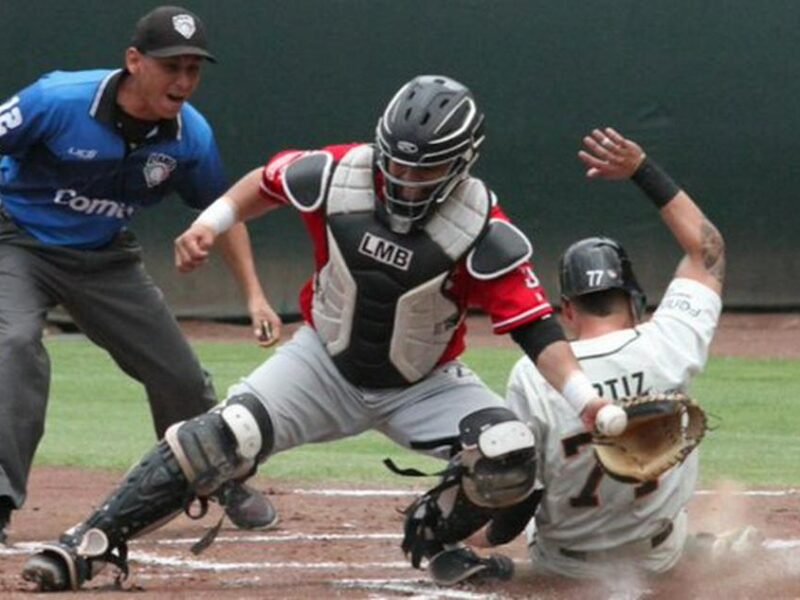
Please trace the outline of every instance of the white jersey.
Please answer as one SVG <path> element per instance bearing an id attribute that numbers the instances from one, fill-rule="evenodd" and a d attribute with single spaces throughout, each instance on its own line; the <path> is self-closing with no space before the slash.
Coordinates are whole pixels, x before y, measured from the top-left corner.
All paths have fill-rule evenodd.
<path id="1" fill-rule="evenodd" d="M 532 427 L 536 441 L 539 479 L 545 491 L 535 517 L 536 542 L 552 547 L 587 552 L 607 550 L 654 536 L 679 514 L 692 494 L 697 480 L 698 459 L 695 451 L 684 464 L 667 472 L 657 482 L 637 486 L 618 482 L 605 475 L 593 455 L 589 436 L 573 408 L 545 381 L 528 357 L 524 357 L 515 366 L 510 377 L 508 395 L 510 408 Z M 685 391 L 690 381 L 703 368 L 721 310 L 721 299 L 713 290 L 693 280 L 674 279 L 651 320 L 640 326 L 570 343 L 582 368 L 601 396 L 611 398 L 654 392 Z"/>

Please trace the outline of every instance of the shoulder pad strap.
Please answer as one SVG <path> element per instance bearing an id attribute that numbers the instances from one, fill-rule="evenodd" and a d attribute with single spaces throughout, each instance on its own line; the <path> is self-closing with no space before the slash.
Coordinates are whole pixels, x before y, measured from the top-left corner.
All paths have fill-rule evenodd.
<path id="1" fill-rule="evenodd" d="M 529 259 L 532 253 L 532 246 L 526 235 L 508 221 L 496 220 L 491 220 L 484 234 L 468 255 L 466 265 L 469 273 L 477 279 L 482 280 L 494 279 L 509 272 Z"/>
<path id="2" fill-rule="evenodd" d="M 303 212 L 311 212 L 319 208 L 324 199 L 333 163 L 333 157 L 331 153 L 323 151 L 311 152 L 289 164 L 285 170 L 283 176 L 284 189 L 288 198 L 295 207 Z"/>

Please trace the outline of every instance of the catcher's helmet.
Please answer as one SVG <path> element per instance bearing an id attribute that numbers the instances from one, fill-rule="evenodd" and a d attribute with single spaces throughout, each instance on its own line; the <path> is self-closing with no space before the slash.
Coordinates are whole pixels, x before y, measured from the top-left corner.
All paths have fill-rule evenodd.
<path id="1" fill-rule="evenodd" d="M 401 88 L 389 103 L 378 122 L 376 130 L 377 164 L 383 175 L 383 194 L 391 228 L 398 233 L 407 233 L 413 225 L 422 222 L 429 214 L 432 205 L 444 201 L 460 181 L 467 177 L 469 169 L 478 157 L 478 149 L 484 139 L 483 128 L 484 116 L 479 110 L 469 89 L 460 83 L 444 76 L 425 75 L 416 77 Z M 409 167 L 418 168 L 449 166 L 442 176 L 422 182 L 398 177 L 389 172 L 390 162 Z M 402 199 L 401 188 L 429 188 L 430 193 L 414 200 Z"/>
<path id="2" fill-rule="evenodd" d="M 640 319 L 646 306 L 646 297 L 633 272 L 631 262 L 624 248 L 615 240 L 605 237 L 589 237 L 572 244 L 562 255 L 559 266 L 559 279 L 562 297 L 570 299 L 592 293 L 614 289 L 620 289 L 626 292 L 631 298 L 636 319 Z"/>

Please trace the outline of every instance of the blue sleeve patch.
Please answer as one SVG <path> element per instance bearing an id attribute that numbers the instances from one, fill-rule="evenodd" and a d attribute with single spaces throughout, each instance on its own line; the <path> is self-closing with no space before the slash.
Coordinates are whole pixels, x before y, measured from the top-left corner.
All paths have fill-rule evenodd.
<path id="1" fill-rule="evenodd" d="M 288 165 L 283 174 L 284 189 L 288 198 L 297 209 L 303 212 L 311 212 L 319 208 L 325 197 L 333 163 L 333 154 L 323 151 L 309 153 Z"/>
<path id="2" fill-rule="evenodd" d="M 532 253 L 532 246 L 525 234 L 512 224 L 502 220 L 491 220 L 486 231 L 475 246 L 467 256 L 466 266 L 470 275 L 480 280 L 487 280 L 499 277 L 509 272 L 529 260 Z"/>

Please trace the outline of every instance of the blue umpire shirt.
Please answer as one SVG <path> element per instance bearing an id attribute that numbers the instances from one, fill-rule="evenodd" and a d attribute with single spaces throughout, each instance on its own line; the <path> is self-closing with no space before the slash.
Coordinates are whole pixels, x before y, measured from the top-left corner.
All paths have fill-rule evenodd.
<path id="1" fill-rule="evenodd" d="M 187 205 L 197 209 L 203 209 L 226 190 L 227 183 L 212 130 L 203 116 L 186 102 L 176 119 L 159 122 L 141 145 L 130 149 L 116 126 L 116 97 L 123 70 L 92 70 L 76 72 L 54 72 L 47 74 L 0 106 L 0 202 L 17 225 L 45 244 L 89 249 L 104 246 L 128 223 L 139 208 L 154 205 L 172 192 L 177 192 Z"/>

